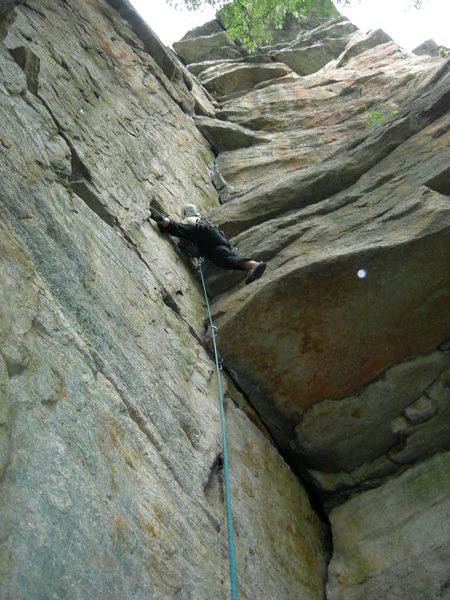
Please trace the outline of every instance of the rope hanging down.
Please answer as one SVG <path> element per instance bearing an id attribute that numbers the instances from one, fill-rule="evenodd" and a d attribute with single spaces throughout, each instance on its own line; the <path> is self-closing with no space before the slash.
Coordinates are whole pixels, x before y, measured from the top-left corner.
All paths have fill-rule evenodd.
<path id="1" fill-rule="evenodd" d="M 210 325 L 213 345 L 218 382 L 218 387 L 220 410 L 223 450 L 223 459 L 225 484 L 226 506 L 227 521 L 228 541 L 229 567 L 230 572 L 231 596 L 231 600 L 237 600 L 236 570 L 235 563 L 231 505 L 230 487 L 229 483 L 228 464 L 226 441 L 225 425 L 223 401 L 221 385 L 219 362 L 211 313 L 207 293 L 201 263 L 199 267 L 206 303 Z"/>

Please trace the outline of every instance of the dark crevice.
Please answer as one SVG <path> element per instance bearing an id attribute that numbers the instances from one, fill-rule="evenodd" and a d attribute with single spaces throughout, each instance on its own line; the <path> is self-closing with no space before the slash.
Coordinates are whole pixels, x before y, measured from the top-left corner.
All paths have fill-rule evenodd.
<path id="1" fill-rule="evenodd" d="M 79 179 L 71 181 L 71 188 L 76 195 L 94 212 L 107 224 L 112 227 L 117 224 L 117 220 L 115 216 L 110 213 L 106 204 L 102 202 L 99 196 L 95 192 L 93 186 L 90 186 L 84 179 Z"/>
<path id="2" fill-rule="evenodd" d="M 20 46 L 9 50 L 12 57 L 25 73 L 27 83 L 27 87 L 30 92 L 37 95 L 38 89 L 38 83 L 40 68 L 40 60 L 38 56 L 33 53 L 30 49 L 24 46 Z"/>
<path id="3" fill-rule="evenodd" d="M 223 457 L 221 452 L 215 458 L 210 468 L 208 478 L 203 488 L 206 499 L 211 503 L 214 497 L 218 492 L 222 504 L 225 500 L 222 471 L 223 467 Z"/>
<path id="4" fill-rule="evenodd" d="M 158 69 L 151 69 L 152 73 L 172 100 L 187 114 L 193 113 L 193 107 L 187 105 L 185 100 L 179 96 L 177 90 L 172 89 L 171 85 L 167 85 L 165 78 L 173 85 L 182 82 L 186 92 L 186 96 L 192 97 L 189 93 L 189 85 L 185 82 L 185 78 L 182 70 L 178 64 L 175 56 L 170 49 L 165 46 L 154 33 L 151 29 L 142 19 L 131 4 L 125 0 L 105 0 L 119 15 L 128 25 L 133 33 L 142 43 L 144 52 L 148 54 L 153 60 Z M 118 35 L 129 45 L 135 47 L 134 41 L 122 31 L 117 30 L 116 25 L 110 15 L 105 12 L 105 16 L 110 20 L 112 26 Z"/>
<path id="5" fill-rule="evenodd" d="M 184 321 L 180 309 L 173 296 L 162 283 L 159 279 L 156 274 L 152 272 L 153 275 L 157 281 L 159 286 L 162 300 L 166 306 L 168 306 L 180 319 Z M 144 263 L 145 267 L 151 271 L 151 266 L 142 255 L 136 244 L 120 224 L 118 220 L 116 220 L 115 226 L 120 232 L 123 238 L 127 243 L 131 249 L 135 251 L 140 260 Z M 190 334 L 192 332 L 190 326 L 189 327 Z M 196 339 L 199 338 L 195 335 Z"/>
<path id="6" fill-rule="evenodd" d="M 1 0 L 0 5 L 0 42 L 6 37 L 8 30 L 9 26 L 13 23 L 16 17 L 15 7 L 20 4 L 24 4 L 24 0 Z"/>
<path id="7" fill-rule="evenodd" d="M 182 483 L 169 461 L 163 454 L 164 446 L 157 440 L 155 436 L 150 430 L 147 425 L 145 417 L 141 413 L 138 408 L 126 399 L 126 395 L 123 390 L 114 377 L 109 375 L 105 369 L 105 364 L 103 360 L 96 350 L 90 349 L 91 356 L 98 370 L 113 387 L 117 393 L 126 410 L 126 412 L 130 418 L 158 452 L 160 458 L 164 464 L 172 474 L 179 487 L 183 489 Z"/>
<path id="8" fill-rule="evenodd" d="M 12 445 L 11 432 L 10 428 L 7 423 L 2 423 L 0 426 L 0 432 L 2 428 L 6 430 L 7 442 L 7 447 L 3 454 L 2 461 L 0 464 L 0 486 L 6 477 L 6 473 L 8 469 L 10 462 L 10 450 Z"/>
<path id="9" fill-rule="evenodd" d="M 162 446 L 155 438 L 147 426 L 145 418 L 141 414 L 137 407 L 130 403 L 122 399 L 125 405 L 129 417 L 133 420 L 140 430 L 157 450 L 160 451 L 162 450 Z"/>
<path id="10" fill-rule="evenodd" d="M 164 445 L 159 442 L 154 434 L 150 430 L 147 425 L 146 420 L 137 407 L 133 405 L 130 401 L 126 399 L 126 395 L 114 377 L 107 374 L 104 369 L 98 367 L 104 367 L 104 362 L 97 352 L 93 351 L 91 355 L 98 369 L 114 388 L 125 408 L 128 415 L 157 451 L 160 459 L 172 475 L 180 489 L 184 490 L 184 485 L 175 469 L 168 458 L 164 454 Z M 211 520 L 213 518 L 204 511 Z"/>
<path id="11" fill-rule="evenodd" d="M 323 499 L 314 486 L 312 479 L 305 468 L 304 470 L 294 464 L 290 457 L 277 443 L 273 437 L 271 431 L 265 427 L 262 417 L 256 406 L 252 403 L 250 398 L 240 386 L 237 378 L 233 377 L 233 371 L 227 369 L 226 365 L 222 363 L 222 369 L 230 378 L 237 389 L 257 415 L 266 432 L 269 439 L 281 457 L 289 467 L 300 483 L 307 495 L 310 505 L 322 524 L 320 531 L 321 539 L 323 545 L 325 562 L 324 575 L 324 594 L 325 592 L 329 569 L 329 564 L 332 558 L 334 551 L 332 529 Z"/>
<path id="12" fill-rule="evenodd" d="M 425 183 L 426 186 L 432 190 L 446 196 L 450 196 L 450 167 L 449 167 Z"/>
<path id="13" fill-rule="evenodd" d="M 414 205 L 404 210 L 392 214 L 388 214 L 392 212 L 392 209 L 383 212 L 379 217 L 387 215 L 383 220 L 384 223 L 390 222 L 402 219 L 405 217 L 416 213 L 417 207 Z"/>
<path id="14" fill-rule="evenodd" d="M 177 316 L 181 317 L 181 312 L 173 297 L 167 290 L 168 289 L 164 289 L 163 291 L 162 289 L 162 299 L 165 305 L 169 307 Z"/>
<path id="15" fill-rule="evenodd" d="M 71 153 L 71 173 L 70 180 L 72 187 L 74 182 L 83 181 L 84 179 L 86 184 L 92 184 L 92 176 L 88 168 L 84 163 L 78 154 L 70 138 L 65 133 L 63 128 L 51 108 L 48 102 L 42 96 L 37 93 L 36 95 L 42 103 L 52 119 L 58 131 L 58 133 L 65 141 Z M 90 191 L 94 193 L 92 189 Z"/>
<path id="16" fill-rule="evenodd" d="M 307 471 L 300 471 L 290 458 L 288 454 L 280 448 L 272 435 L 271 431 L 264 426 L 268 436 L 271 441 L 272 445 L 276 448 L 280 455 L 296 476 L 300 481 L 304 488 L 308 496 L 311 506 L 325 526 L 331 533 L 331 529 L 328 517 L 321 500 L 317 492 L 308 480 L 308 475 Z M 251 399 L 241 387 L 237 378 L 233 376 L 234 374 L 232 370 L 228 369 L 226 365 L 222 363 L 222 369 L 231 380 L 238 391 L 255 412 L 263 425 L 264 421 L 256 406 L 252 403 Z M 327 550 L 331 542 L 331 540 L 328 540 L 326 546 Z M 212 358 L 214 358 L 211 350 L 207 348 Z"/>
<path id="17" fill-rule="evenodd" d="M 191 336 L 202 346 L 204 345 L 204 344 L 203 340 L 199 337 L 197 333 L 189 323 L 188 325 L 188 330 Z"/>
<path id="18" fill-rule="evenodd" d="M 92 181 L 92 177 L 90 171 L 80 158 L 72 144 L 70 140 L 64 134 L 58 126 L 60 135 L 63 137 L 68 145 L 71 152 L 72 167 L 71 180 L 77 180 L 80 178 L 87 180 L 90 184 Z"/>
<path id="19" fill-rule="evenodd" d="M 3 352 L 1 352 L 0 355 L 4 360 L 9 380 L 19 375 L 27 369 L 28 365 L 28 360 L 21 357 L 15 358 L 8 356 Z"/>

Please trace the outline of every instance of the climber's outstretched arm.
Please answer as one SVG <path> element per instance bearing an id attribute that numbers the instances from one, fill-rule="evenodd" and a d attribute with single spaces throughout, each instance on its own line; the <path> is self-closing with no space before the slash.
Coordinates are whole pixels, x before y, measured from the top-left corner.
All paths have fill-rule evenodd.
<path id="1" fill-rule="evenodd" d="M 198 232 L 195 225 L 189 224 L 179 223 L 169 218 L 164 216 L 152 207 L 150 207 L 151 217 L 158 225 L 160 229 L 173 236 L 189 240 L 194 242 L 198 241 Z"/>

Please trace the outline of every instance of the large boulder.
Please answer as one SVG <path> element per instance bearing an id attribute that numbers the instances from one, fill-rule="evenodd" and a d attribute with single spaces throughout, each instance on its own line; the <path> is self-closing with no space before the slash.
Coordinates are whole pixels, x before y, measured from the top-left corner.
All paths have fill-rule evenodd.
<path id="1" fill-rule="evenodd" d="M 222 61 L 218 64 L 210 67 L 199 74 L 199 79 L 206 89 L 221 96 L 228 96 L 232 94 L 238 93 L 242 94 L 249 91 L 257 85 L 263 82 L 275 80 L 282 78 L 291 73 L 291 69 L 282 63 L 253 63 L 231 62 Z"/>
<path id="2" fill-rule="evenodd" d="M 337 66 L 339 67 L 343 65 L 352 58 L 379 45 L 392 42 L 392 38 L 381 29 L 371 30 L 367 33 L 363 34 L 360 32 L 356 32 L 348 44 L 346 49 L 342 56 L 339 59 Z"/>
<path id="3" fill-rule="evenodd" d="M 450 337 L 450 280 L 448 275 L 450 228 L 448 201 L 449 152 L 447 143 L 449 78 L 446 62 L 412 58 L 390 43 L 376 46 L 368 63 L 368 52 L 356 55 L 343 67 L 332 66 L 304 80 L 266 87 L 225 103 L 217 115 L 258 131 L 270 131 L 270 143 L 218 155 L 214 180 L 225 204 L 211 212 L 218 223 L 231 236 L 241 255 L 267 260 L 268 268 L 260 282 L 244 287 L 241 274 L 229 274 L 210 267 L 207 278 L 210 291 L 215 297 L 214 309 L 220 333 L 220 352 L 242 387 L 251 396 L 271 433 L 300 470 L 306 468 L 315 486 L 332 496 L 403 468 L 408 459 L 418 461 L 447 444 L 446 407 L 436 400 L 426 403 L 427 390 L 448 363 L 447 351 L 438 347 Z M 429 415 L 422 424 L 411 425 L 405 411 L 424 395 L 416 409 Z M 378 95 L 380 84 L 387 90 L 381 102 L 369 111 L 371 95 Z M 389 381 L 389 405 L 386 411 L 383 389 L 383 380 Z M 357 451 L 366 431 L 373 432 L 363 451 Z M 424 355 L 437 358 L 430 373 Z M 417 365 L 402 384 L 403 375 L 416 361 Z M 381 115 L 379 125 L 370 124 L 375 115 Z M 398 74 L 403 74 L 403 86 L 399 84 Z M 415 387 L 412 372 L 419 378 Z M 360 132 L 353 141 L 351 132 Z"/>
<path id="4" fill-rule="evenodd" d="M 258 256 L 269 260 L 269 267 L 263 279 L 251 288 L 238 288 L 234 294 L 220 297 L 215 304 L 221 352 L 227 363 L 238 375 L 241 386 L 252 396 L 277 441 L 287 450 L 293 438 L 292 431 L 308 407 L 323 400 L 337 400 L 358 392 L 360 388 L 382 374 L 387 367 L 419 354 L 432 351 L 449 336 L 450 279 L 446 266 L 449 262 L 450 216 L 445 196 L 425 189 L 410 195 L 410 199 L 398 207 L 399 196 L 391 185 L 391 195 L 370 208 L 372 215 L 370 224 L 365 221 L 368 198 L 364 196 L 328 213 L 328 217 L 323 214 L 324 207 L 318 206 L 315 213 L 302 211 L 251 232 Z M 241 254 L 250 255 L 248 244 L 238 246 Z M 362 268 L 368 273 L 366 279 L 359 279 L 357 275 Z M 327 451 L 332 456 L 334 447 L 330 445 Z"/>
<path id="5" fill-rule="evenodd" d="M 301 32 L 293 42 L 271 52 L 272 56 L 278 61 L 286 64 L 294 71 L 300 75 L 308 75 L 317 71 L 333 59 L 337 58 L 345 49 L 349 40 L 349 35 L 356 30 L 356 26 L 349 21 L 341 18 L 333 22 L 322 25 L 308 32 Z"/>
<path id="6" fill-rule="evenodd" d="M 218 59 L 222 60 L 227 59 L 237 58 L 242 55 L 240 50 L 228 36 L 224 30 L 206 35 L 201 35 L 197 37 L 188 36 L 173 44 L 173 48 L 186 64 L 194 63 L 205 60 Z"/>
<path id="7" fill-rule="evenodd" d="M 307 457 L 308 464 L 313 467 L 309 472 L 318 486 L 329 495 L 339 490 L 344 491 L 360 483 L 393 473 L 405 466 L 450 447 L 450 406 L 448 395 L 450 353 L 443 348 L 426 356 L 408 360 L 387 370 L 380 378 L 369 384 L 357 394 L 339 401 L 325 400 L 307 410 L 296 430 L 296 450 Z"/>
<path id="8" fill-rule="evenodd" d="M 450 467 L 450 453 L 440 454 L 379 487 L 361 494 L 331 512 L 330 517 L 333 530 L 333 555 L 330 565 L 327 586 L 327 599 L 334 600 L 345 598 L 349 600 L 391 598 L 413 598 L 422 600 L 448 598 L 448 549 L 450 542 L 450 479 L 448 475 Z"/>
<path id="9" fill-rule="evenodd" d="M 269 143 L 269 139 L 265 136 L 258 134 L 239 125 L 234 123 L 230 123 L 222 120 L 205 117 L 198 117 L 194 119 L 197 126 L 216 152 L 222 152 L 250 146 L 256 144 Z"/>
<path id="10" fill-rule="evenodd" d="M 450 48 L 437 44 L 433 39 L 428 39 L 418 46 L 411 51 L 417 55 L 425 55 L 437 57 L 439 56 L 443 57 L 447 56 L 448 57 L 450 53 Z"/>

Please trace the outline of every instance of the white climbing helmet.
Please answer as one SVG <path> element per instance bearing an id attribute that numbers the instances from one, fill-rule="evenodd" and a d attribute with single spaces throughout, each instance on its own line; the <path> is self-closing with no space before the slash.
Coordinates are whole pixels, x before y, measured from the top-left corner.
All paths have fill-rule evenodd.
<path id="1" fill-rule="evenodd" d="M 182 210 L 181 214 L 183 219 L 185 219 L 189 217 L 194 217 L 199 216 L 199 212 L 194 204 L 186 204 L 182 209 Z"/>

